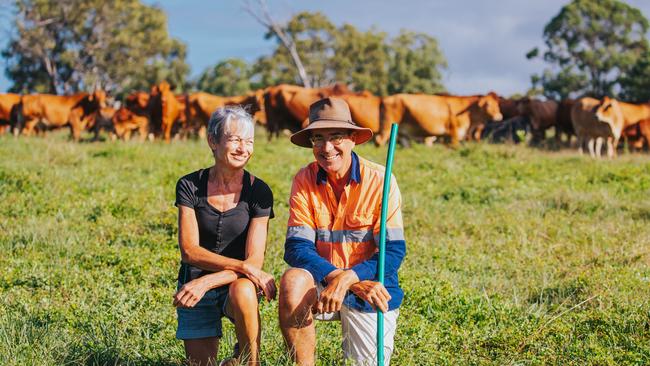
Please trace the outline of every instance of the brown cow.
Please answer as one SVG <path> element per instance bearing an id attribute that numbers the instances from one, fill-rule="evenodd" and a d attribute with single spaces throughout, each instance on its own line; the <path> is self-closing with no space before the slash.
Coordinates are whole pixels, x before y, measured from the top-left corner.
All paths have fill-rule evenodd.
<path id="1" fill-rule="evenodd" d="M 171 141 L 173 127 L 178 120 L 183 126 L 187 120 L 185 115 L 186 101 L 185 96 L 175 96 L 170 85 L 167 81 L 163 81 L 152 87 L 149 102 L 148 108 L 150 112 L 150 125 L 153 131 L 152 132 L 161 137 L 167 142 Z"/>
<path id="2" fill-rule="evenodd" d="M 214 95 L 203 92 L 199 92 L 189 95 L 189 110 L 187 111 L 189 115 L 187 124 L 188 130 L 194 133 L 198 132 L 201 137 L 205 137 L 205 130 L 210 117 L 215 110 L 223 106 L 240 105 L 253 115 L 253 118 L 259 121 L 267 119 L 259 114 L 261 108 L 259 103 L 260 97 L 264 94 L 257 91 L 240 96 L 235 96 L 227 97 Z"/>
<path id="3" fill-rule="evenodd" d="M 650 118 L 650 104 L 637 104 L 621 102 L 618 102 L 622 111 L 624 119 L 624 130 L 621 135 L 626 138 L 631 137 L 635 138 L 633 145 L 634 148 L 642 148 L 644 140 L 647 136 L 643 132 L 647 130 L 646 126 Z M 637 136 L 629 136 L 633 134 Z"/>
<path id="4" fill-rule="evenodd" d="M 558 145 L 562 143 L 562 135 L 566 135 L 567 139 L 567 145 L 571 145 L 571 139 L 575 134 L 574 128 L 571 119 L 571 111 L 576 102 L 575 100 L 571 99 L 565 99 L 560 102 L 557 109 L 555 129 L 555 140 Z"/>
<path id="5" fill-rule="evenodd" d="M 476 103 L 471 104 L 469 108 L 469 115 L 470 125 L 467 137 L 468 140 L 480 141 L 483 132 L 488 122 L 493 121 L 499 122 L 503 120 L 503 115 L 500 110 L 499 97 L 496 93 L 492 92 L 485 96 L 480 96 Z M 454 103 L 450 101 L 449 106 L 456 113 L 456 120 L 460 121 L 459 116 L 462 115 L 463 111 L 459 112 L 454 108 Z"/>
<path id="6" fill-rule="evenodd" d="M 113 126 L 112 119 L 116 111 L 115 108 L 107 106 L 98 110 L 97 113 L 94 113 L 89 116 L 86 128 L 94 133 L 93 141 L 98 141 L 101 130 L 105 130 L 112 134 L 113 130 Z"/>
<path id="7" fill-rule="evenodd" d="M 630 126 L 626 126 L 621 133 L 621 137 L 625 142 L 627 146 L 634 150 L 639 150 L 643 149 L 645 142 L 645 137 L 642 133 L 642 126 L 650 122 L 650 120 L 643 120 L 638 123 L 634 124 Z"/>
<path id="8" fill-rule="evenodd" d="M 579 151 L 582 155 L 585 142 L 588 146 L 590 156 L 594 157 L 600 157 L 603 142 L 606 141 L 607 147 L 607 154 L 610 158 L 615 156 L 615 147 L 621 133 L 624 121 L 622 111 L 617 101 L 609 98 L 605 97 L 602 102 L 593 98 L 586 97 L 578 100 L 572 109 L 571 118 L 578 141 Z"/>
<path id="9" fill-rule="evenodd" d="M 113 130 L 116 135 L 111 135 L 111 139 L 120 138 L 128 140 L 131 134 L 136 130 L 139 132 L 141 140 L 148 139 L 153 140 L 154 135 L 152 119 L 156 111 L 153 110 L 154 100 L 149 93 L 138 91 L 127 96 L 124 100 L 124 105 L 116 112 L 111 120 L 113 126 Z M 158 113 L 162 113 L 159 109 Z"/>
<path id="10" fill-rule="evenodd" d="M 352 120 L 358 124 L 359 126 L 371 129 L 374 133 L 378 133 L 380 129 L 380 110 L 381 98 L 372 94 L 372 93 L 365 91 L 360 93 L 338 95 L 337 97 L 344 99 L 348 104 L 351 114 Z"/>
<path id="11" fill-rule="evenodd" d="M 6 94 L 0 94 L 0 133 L 4 134 L 10 126 L 14 124 L 12 116 L 12 112 L 14 112 L 16 107 L 20 104 L 21 96 L 18 94 L 8 93 Z"/>
<path id="12" fill-rule="evenodd" d="M 526 97 L 518 100 L 518 108 L 521 115 L 529 118 L 532 132 L 532 136 L 531 144 L 535 145 L 544 140 L 546 130 L 556 125 L 556 118 L 558 107 L 558 103 L 552 100 L 546 101 L 542 101 Z"/>
<path id="13" fill-rule="evenodd" d="M 291 93 L 304 89 L 303 87 L 287 84 L 281 84 L 276 86 L 268 87 L 264 94 L 264 108 L 266 115 L 267 124 L 266 124 L 269 141 L 273 137 L 277 138 L 282 130 L 294 128 L 296 124 L 300 125 L 303 120 L 296 120 L 286 107 L 285 98 L 287 96 L 292 97 Z"/>
<path id="14" fill-rule="evenodd" d="M 389 137 L 391 123 L 400 123 L 400 133 L 411 137 L 450 136 L 452 146 L 457 146 L 460 141 L 466 138 L 471 126 L 474 133 L 480 134 L 478 126 L 483 125 L 488 119 L 500 121 L 502 117 L 499 107 L 498 100 L 494 94 L 489 94 L 485 96 L 453 96 L 414 94 L 398 94 L 383 98 L 380 111 L 381 129 L 374 141 L 379 145 L 383 145 Z"/>
<path id="15" fill-rule="evenodd" d="M 650 149 L 650 120 L 643 120 L 638 123 L 640 135 L 640 139 L 638 140 L 642 141 L 636 147 L 639 149 L 643 148 L 644 142 L 646 148 Z"/>
<path id="16" fill-rule="evenodd" d="M 338 96 L 346 94 L 352 94 L 348 88 L 342 84 L 335 84 L 330 86 L 314 89 L 305 88 L 293 85 L 282 84 L 277 86 L 267 88 L 264 97 L 264 106 L 267 119 L 267 130 L 269 134 L 269 140 L 273 136 L 279 136 L 280 131 L 287 130 L 294 132 L 298 131 L 304 122 L 308 117 L 309 107 L 312 103 L 322 98 L 332 96 Z"/>
<path id="17" fill-rule="evenodd" d="M 509 119 L 520 115 L 519 108 L 518 110 L 517 100 L 512 99 L 508 98 L 499 97 L 499 108 L 501 112 L 504 121 Z"/>
<path id="18" fill-rule="evenodd" d="M 35 132 L 37 124 L 43 124 L 47 129 L 61 127 L 69 125 L 71 130 L 71 135 L 74 140 L 78 141 L 81 133 L 92 119 L 94 114 L 101 108 L 106 107 L 106 94 L 100 90 L 96 90 L 93 94 L 81 93 L 69 96 L 62 96 L 43 94 L 25 95 L 22 99 L 22 107 L 20 112 L 25 121 L 23 131 L 26 135 L 30 135 Z"/>
<path id="19" fill-rule="evenodd" d="M 112 136 L 113 139 L 118 138 L 122 139 L 126 141 L 130 140 L 131 135 L 133 131 L 137 130 L 139 135 L 139 140 L 144 141 L 150 136 L 149 131 L 149 118 L 143 115 L 136 114 L 130 109 L 126 107 L 122 107 L 116 111 L 112 118 L 113 127 L 115 136 Z"/>

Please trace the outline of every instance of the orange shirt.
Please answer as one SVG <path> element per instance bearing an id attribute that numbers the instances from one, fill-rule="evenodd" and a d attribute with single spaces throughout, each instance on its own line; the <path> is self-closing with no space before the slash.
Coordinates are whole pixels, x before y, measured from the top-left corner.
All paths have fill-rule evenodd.
<path id="1" fill-rule="evenodd" d="M 385 167 L 359 157 L 353 152 L 351 177 L 338 202 L 323 170 L 314 162 L 301 169 L 294 178 L 290 199 L 290 206 L 287 236 L 287 240 L 295 238 L 308 240 L 315 244 L 318 255 L 337 268 L 351 268 L 371 258 L 377 250 L 379 239 L 381 201 Z M 389 197 L 387 221 L 387 241 L 404 240 L 404 235 L 401 211 L 401 196 L 394 176 L 393 175 Z"/>

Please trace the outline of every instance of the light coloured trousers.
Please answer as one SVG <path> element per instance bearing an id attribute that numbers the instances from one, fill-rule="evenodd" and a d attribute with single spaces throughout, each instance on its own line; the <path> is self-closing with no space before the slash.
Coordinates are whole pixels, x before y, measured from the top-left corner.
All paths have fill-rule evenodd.
<path id="1" fill-rule="evenodd" d="M 314 317 L 318 320 L 326 321 L 341 320 L 343 338 L 342 347 L 345 358 L 354 365 L 373 366 L 377 365 L 377 316 L 376 312 L 366 313 L 343 305 L 339 312 L 333 313 L 316 314 Z M 394 338 L 396 331 L 397 320 L 399 315 L 399 309 L 395 309 L 384 314 L 384 365 L 389 365 L 391 356 L 394 348 Z M 324 288 L 320 283 L 316 283 L 318 297 Z"/>

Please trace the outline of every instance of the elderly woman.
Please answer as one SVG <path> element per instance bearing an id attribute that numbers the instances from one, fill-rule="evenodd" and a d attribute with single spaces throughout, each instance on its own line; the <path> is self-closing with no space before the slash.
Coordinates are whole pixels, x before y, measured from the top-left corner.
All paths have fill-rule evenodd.
<path id="1" fill-rule="evenodd" d="M 261 270 L 263 264 L 269 219 L 273 217 L 273 195 L 267 184 L 244 169 L 253 152 L 254 132 L 254 121 L 241 107 L 224 107 L 214 112 L 208 123 L 208 144 L 214 156 L 214 166 L 198 170 L 181 178 L 176 185 L 176 205 L 179 210 L 179 243 L 182 261 L 178 277 L 178 291 L 174 297 L 174 304 L 177 308 L 178 320 L 177 338 L 184 340 L 186 355 L 190 364 L 215 365 L 219 339 L 222 335 L 221 317 L 225 315 L 234 323 L 239 346 L 235 351 L 235 359 L 221 364 L 236 364 L 242 360 L 255 365 L 258 361 L 260 337 L 260 321 L 258 309 L 258 295 L 264 295 L 268 301 L 275 297 L 276 290 L 273 276 Z"/>

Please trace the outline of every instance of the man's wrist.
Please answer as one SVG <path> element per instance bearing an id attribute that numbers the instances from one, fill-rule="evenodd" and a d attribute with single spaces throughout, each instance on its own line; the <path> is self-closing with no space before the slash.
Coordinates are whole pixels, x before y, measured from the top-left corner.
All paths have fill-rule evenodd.
<path id="1" fill-rule="evenodd" d="M 336 269 L 326 275 L 324 279 L 325 282 L 329 284 L 330 283 L 336 278 L 344 272 L 344 270 L 340 269 Z"/>
<path id="2" fill-rule="evenodd" d="M 359 282 L 359 278 L 353 270 L 345 270 L 337 276 L 341 282 L 349 288 L 349 287 L 358 282 Z"/>

